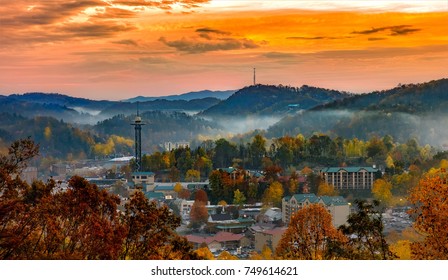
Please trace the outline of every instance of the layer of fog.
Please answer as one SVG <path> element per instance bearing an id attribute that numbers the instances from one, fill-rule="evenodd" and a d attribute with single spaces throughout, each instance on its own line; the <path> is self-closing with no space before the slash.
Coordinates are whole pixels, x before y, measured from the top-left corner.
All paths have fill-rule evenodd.
<path id="1" fill-rule="evenodd" d="M 245 117 L 231 116 L 230 117 L 212 118 L 214 119 L 204 118 L 205 119 L 214 122 L 224 131 L 231 134 L 243 134 L 255 130 L 264 130 L 268 128 L 278 122 L 282 118 L 278 116 L 249 116 Z"/>
<path id="2" fill-rule="evenodd" d="M 367 140 L 374 136 L 382 137 L 386 135 L 391 135 L 396 142 L 404 143 L 408 140 L 414 138 L 422 145 L 428 144 L 432 146 L 440 148 L 447 147 L 448 143 L 448 129 L 445 127 L 448 122 L 448 113 L 443 113 L 429 112 L 420 115 L 402 112 L 364 111 L 332 110 L 318 110 L 314 111 L 306 111 L 293 116 L 287 116 L 277 123 L 268 129 L 267 137 L 279 137 L 285 135 L 289 135 L 293 136 L 300 133 L 306 136 L 310 136 L 314 133 L 324 133 L 330 135 L 331 137 L 356 138 Z"/>
<path id="3" fill-rule="evenodd" d="M 81 114 L 88 114 L 92 116 L 96 116 L 100 114 L 101 112 L 101 110 L 94 110 L 83 107 L 76 106 L 74 107 L 67 107 L 74 110 Z"/>

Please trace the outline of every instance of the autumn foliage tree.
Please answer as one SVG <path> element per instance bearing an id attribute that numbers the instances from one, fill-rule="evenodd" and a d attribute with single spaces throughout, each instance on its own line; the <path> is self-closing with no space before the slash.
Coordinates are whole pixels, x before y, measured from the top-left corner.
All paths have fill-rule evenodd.
<path id="1" fill-rule="evenodd" d="M 242 207 L 246 200 L 246 198 L 242 192 L 238 189 L 235 192 L 234 190 L 234 195 L 233 204 L 238 205 L 240 207 Z"/>
<path id="2" fill-rule="evenodd" d="M 386 180 L 384 179 L 377 179 L 376 181 L 375 179 L 372 189 L 372 193 L 375 199 L 376 199 L 387 206 L 390 202 L 392 198 L 392 194 L 391 190 L 392 188 L 392 184 Z"/>
<path id="3" fill-rule="evenodd" d="M 412 259 L 448 259 L 448 206 L 447 202 L 448 194 L 447 173 L 440 171 L 436 171 L 431 174 L 427 174 L 411 192 L 409 196 L 409 200 L 414 206 L 409 212 L 412 217 L 415 217 L 414 228 L 425 237 L 423 241 L 419 242 L 415 242 L 411 244 Z"/>
<path id="4" fill-rule="evenodd" d="M 340 194 L 338 192 L 333 185 L 329 184 L 326 182 L 322 181 L 319 185 L 317 195 L 320 196 L 336 196 Z"/>
<path id="5" fill-rule="evenodd" d="M 275 252 L 277 256 L 282 259 L 300 259 L 304 260 L 333 259 L 333 254 L 331 250 L 334 244 L 346 242 L 346 237 L 333 226 L 331 214 L 320 204 L 313 204 L 299 210 L 291 219 L 289 226 L 279 242 Z"/>
<path id="6" fill-rule="evenodd" d="M 191 246 L 185 238 L 179 236 L 175 233 L 175 229 L 180 225 L 180 219 L 172 213 L 167 206 L 158 207 L 155 202 L 149 202 L 142 192 L 136 192 L 128 204 L 125 205 L 124 221 L 125 231 L 124 245 L 119 259 L 157 259 L 161 260 L 172 259 L 191 259 L 196 257 L 192 250 Z"/>
<path id="7" fill-rule="evenodd" d="M 193 204 L 190 211 L 190 227 L 197 229 L 207 222 L 208 218 L 208 212 L 204 202 L 199 200 L 198 200 L 193 203 Z"/>
<path id="8" fill-rule="evenodd" d="M 343 254 L 342 258 L 364 260 L 381 260 L 394 259 L 395 255 L 391 251 L 383 233 L 384 225 L 383 225 L 381 212 L 375 208 L 379 206 L 379 201 L 368 202 L 364 200 L 355 200 L 356 207 L 357 211 L 349 215 L 347 222 L 348 223 L 339 227 L 346 236 L 350 236 L 347 246 L 340 252 Z"/>
<path id="9" fill-rule="evenodd" d="M 207 246 L 203 247 L 201 247 L 196 250 L 195 251 L 196 254 L 201 258 L 205 260 L 215 260 L 215 258 L 213 254 L 211 252 Z"/>
<path id="10" fill-rule="evenodd" d="M 263 204 L 266 206 L 281 207 L 282 197 L 283 199 L 284 190 L 282 184 L 279 182 L 275 181 L 270 184 L 270 185 L 265 191 L 263 195 Z"/>
<path id="11" fill-rule="evenodd" d="M 155 203 L 151 202 L 140 192 L 136 192 L 125 207 L 124 214 L 116 210 L 120 202 L 117 196 L 100 189 L 83 178 L 75 176 L 69 180 L 67 190 L 60 190 L 52 179 L 47 182 L 35 181 L 31 186 L 21 180 L 18 176 L 26 165 L 26 161 L 38 153 L 38 149 L 30 139 L 13 142 L 8 155 L 0 157 L 0 259 L 194 259 L 198 258 L 185 238 L 178 236 L 174 230 L 180 225 L 180 219 L 173 215 L 167 207 L 158 207 Z"/>

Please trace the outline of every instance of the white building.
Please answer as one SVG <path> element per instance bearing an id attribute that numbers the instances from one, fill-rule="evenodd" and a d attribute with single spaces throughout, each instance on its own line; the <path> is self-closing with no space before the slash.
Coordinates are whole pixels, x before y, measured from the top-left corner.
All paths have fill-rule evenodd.
<path id="1" fill-rule="evenodd" d="M 189 147 L 190 143 L 185 141 L 180 141 L 182 142 L 165 142 L 163 145 L 163 146 L 166 151 L 170 151 L 174 149 L 183 148 Z"/>

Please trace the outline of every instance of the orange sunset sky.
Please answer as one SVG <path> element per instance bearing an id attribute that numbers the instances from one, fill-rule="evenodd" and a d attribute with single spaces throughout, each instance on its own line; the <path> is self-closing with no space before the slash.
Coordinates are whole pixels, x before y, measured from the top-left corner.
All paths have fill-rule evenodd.
<path id="1" fill-rule="evenodd" d="M 121 100 L 139 95 L 158 96 L 208 89 L 213 90 L 238 89 L 253 83 L 253 68 L 257 68 L 257 83 L 299 86 L 304 84 L 359 93 L 391 88 L 400 83 L 417 83 L 448 77 L 448 0 L 340 1 L 274 0 L 270 1 L 204 0 L 82 0 L 78 1 L 44 0 L 0 0 L 0 95 L 29 92 L 55 92 L 93 99 Z"/>

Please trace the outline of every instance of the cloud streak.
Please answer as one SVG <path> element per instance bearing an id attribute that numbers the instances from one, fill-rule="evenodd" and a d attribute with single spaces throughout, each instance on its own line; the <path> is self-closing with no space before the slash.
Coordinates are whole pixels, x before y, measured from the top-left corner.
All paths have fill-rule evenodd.
<path id="1" fill-rule="evenodd" d="M 421 29 L 414 28 L 410 28 L 413 26 L 409 25 L 400 25 L 396 26 L 390 26 L 375 28 L 373 28 L 365 30 L 357 31 L 353 31 L 352 34 L 367 35 L 379 33 L 385 31 L 389 31 L 389 35 L 391 36 L 395 36 L 406 35 L 420 31 Z"/>
<path id="2" fill-rule="evenodd" d="M 177 40 L 169 41 L 164 37 L 160 37 L 159 41 L 170 47 L 174 48 L 178 51 L 193 54 L 203 53 L 215 51 L 225 51 L 243 49 L 252 49 L 260 47 L 257 43 L 251 40 L 244 38 L 240 39 L 232 38 L 225 38 L 216 40 L 213 42 L 207 42 L 196 40 L 189 40 L 184 38 Z"/>
<path id="3" fill-rule="evenodd" d="M 97 0 L 73 0 L 69 1 L 49 0 L 41 1 L 15 0 L 13 1 L 5 1 L 0 7 L 2 35 L 3 39 L 0 48 L 23 43 L 39 43 L 56 42 L 84 38 L 109 38 L 121 33 L 135 30 L 137 25 L 134 20 L 148 9 L 172 10 L 176 6 L 180 6 L 190 10 L 210 1 L 208 0 L 134 0 L 113 1 Z"/>
<path id="4" fill-rule="evenodd" d="M 347 39 L 354 38 L 351 36 L 343 36 L 337 37 L 319 36 L 312 37 L 300 36 L 293 36 L 289 37 L 286 37 L 287 40 L 332 40 Z"/>
<path id="5" fill-rule="evenodd" d="M 131 7 L 138 7 L 157 8 L 167 10 L 173 9 L 173 6 L 178 5 L 183 7 L 187 9 L 191 9 L 199 7 L 204 4 L 210 2 L 210 0 L 117 0 L 112 2 L 113 4 Z"/>

